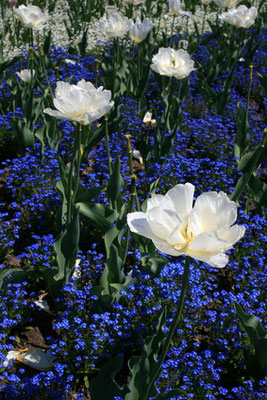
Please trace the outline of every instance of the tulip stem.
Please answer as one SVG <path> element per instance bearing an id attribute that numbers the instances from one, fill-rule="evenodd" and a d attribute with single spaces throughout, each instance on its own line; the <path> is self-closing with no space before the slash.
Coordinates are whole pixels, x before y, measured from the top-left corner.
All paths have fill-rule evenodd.
<path id="1" fill-rule="evenodd" d="M 77 143 L 77 147 L 75 150 L 76 153 L 75 158 L 75 160 L 77 155 L 76 172 L 76 179 L 73 197 L 74 204 L 78 188 L 79 182 L 80 173 L 81 157 L 82 153 L 81 144 L 81 125 L 79 124 L 77 128 L 77 134 L 78 138 Z"/>
<path id="2" fill-rule="evenodd" d="M 183 276 L 182 281 L 182 287 L 176 313 L 174 317 L 166 339 L 163 345 L 162 351 L 158 361 L 151 380 L 148 388 L 146 400 L 150 397 L 150 393 L 157 379 L 158 379 L 162 364 L 166 356 L 173 336 L 177 328 L 180 318 L 183 309 L 184 303 L 188 281 L 190 269 L 189 270 L 190 262 L 190 258 L 187 256 L 185 260 L 185 264 Z"/>
<path id="3" fill-rule="evenodd" d="M 42 45 L 40 44 L 38 45 L 39 49 L 39 55 L 40 53 L 41 62 L 45 77 L 47 82 L 48 88 L 50 92 L 52 100 L 54 99 L 53 91 L 51 87 L 49 79 L 47 73 L 45 65 L 44 55 Z"/>
<path id="4" fill-rule="evenodd" d="M 72 215 L 73 203 L 74 203 L 77 190 L 79 181 L 79 163 L 81 158 L 80 157 L 80 150 L 81 134 L 80 125 L 78 124 L 76 128 L 76 131 L 74 144 L 71 162 L 69 171 L 68 180 L 68 188 L 67 209 L 67 226 L 70 224 Z M 72 195 L 73 178 L 73 174 L 76 156 L 78 155 L 78 161 L 76 167 L 76 175 L 77 173 L 76 179 L 75 188 Z"/>
<path id="5" fill-rule="evenodd" d="M 106 145 L 107 151 L 108 163 L 109 173 L 110 177 L 112 173 L 112 162 L 110 153 L 109 140 L 108 123 L 108 117 L 106 113 L 105 115 L 105 129 Z"/>

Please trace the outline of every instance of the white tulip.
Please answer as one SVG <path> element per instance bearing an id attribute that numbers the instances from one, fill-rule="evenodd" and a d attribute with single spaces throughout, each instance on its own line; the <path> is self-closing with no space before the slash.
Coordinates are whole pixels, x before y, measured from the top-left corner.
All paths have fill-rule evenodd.
<path id="1" fill-rule="evenodd" d="M 149 33 L 155 25 L 150 21 L 151 20 L 145 19 L 142 23 L 138 17 L 135 24 L 131 19 L 130 22 L 129 34 L 131 38 L 131 39 L 137 43 L 141 42 L 147 37 Z"/>
<path id="2" fill-rule="evenodd" d="M 154 119 L 152 119 L 152 112 L 147 111 L 144 116 L 143 121 L 143 123 L 145 126 L 154 127 L 156 126 L 156 120 Z"/>
<path id="3" fill-rule="evenodd" d="M 114 104 L 111 100 L 111 91 L 107 90 L 103 90 L 102 86 L 96 89 L 92 83 L 82 80 L 76 85 L 71 85 L 68 83 L 60 81 L 57 82 L 54 101 L 54 105 L 57 110 L 54 110 L 50 108 L 45 109 L 44 112 L 56 118 L 79 122 L 82 125 L 88 125 L 105 114 L 108 113 Z"/>
<path id="4" fill-rule="evenodd" d="M 214 1 L 218 7 L 223 8 L 230 8 L 234 7 L 239 3 L 240 3 L 241 0 L 214 0 Z"/>
<path id="5" fill-rule="evenodd" d="M 101 19 L 100 17 L 99 25 L 99 29 L 102 34 L 106 36 L 110 39 L 116 37 L 122 37 L 128 32 L 129 28 L 129 22 L 128 18 L 124 17 L 118 13 L 113 13 L 109 15 L 104 15 Z"/>
<path id="6" fill-rule="evenodd" d="M 32 79 L 32 75 L 34 78 L 35 74 L 35 70 L 33 68 L 32 72 L 30 69 L 24 69 L 19 72 L 16 72 L 16 73 L 22 81 L 27 82 L 25 83 L 30 83 Z"/>
<path id="7" fill-rule="evenodd" d="M 241 5 L 236 10 L 235 8 L 231 9 L 226 12 L 222 13 L 219 17 L 222 21 L 224 21 L 238 28 L 249 28 L 253 25 L 258 14 L 257 8 L 256 7 L 252 7 L 248 9 L 245 5 Z"/>
<path id="8" fill-rule="evenodd" d="M 138 160 L 142 165 L 143 163 L 143 159 L 139 150 L 134 149 L 132 152 L 132 154 L 133 158 Z"/>
<path id="9" fill-rule="evenodd" d="M 175 50 L 171 48 L 160 48 L 158 53 L 152 57 L 152 62 L 151 69 L 156 72 L 160 74 L 160 75 L 173 76 L 177 79 L 183 79 L 188 76 L 191 72 L 195 70 L 194 66 L 194 61 L 190 57 L 187 51 L 183 50 L 184 49 Z"/>
<path id="10" fill-rule="evenodd" d="M 164 253 L 175 256 L 186 255 L 215 267 L 220 268 L 224 267 L 228 262 L 228 258 L 225 253 L 227 250 L 231 249 L 234 244 L 244 236 L 245 230 L 244 226 L 233 225 L 237 217 L 237 205 L 229 199 L 225 193 L 207 192 L 200 195 L 195 202 L 193 207 L 194 186 L 189 183 L 185 184 L 178 184 L 164 195 L 154 195 L 148 200 L 146 213 L 140 212 L 131 213 L 127 215 L 127 221 L 131 231 L 146 237 L 152 240 L 157 248 Z"/>
<path id="11" fill-rule="evenodd" d="M 43 14 L 41 10 L 38 6 L 30 5 L 26 6 L 24 5 L 20 5 L 14 12 L 15 14 L 20 20 L 23 24 L 29 28 L 36 29 L 41 29 L 47 21 L 48 19 L 48 15 L 44 13 Z"/>
<path id="12" fill-rule="evenodd" d="M 45 352 L 40 349 L 36 349 L 32 351 L 26 351 L 19 355 L 16 359 L 18 361 L 34 369 L 41 371 L 47 371 L 51 369 L 54 365 L 55 363 L 55 357 L 51 355 L 51 350 L 49 350 Z"/>
<path id="13" fill-rule="evenodd" d="M 181 9 L 181 1 L 179 0 L 169 0 L 169 9 L 171 13 L 175 15 L 176 14 L 178 14 Z"/>

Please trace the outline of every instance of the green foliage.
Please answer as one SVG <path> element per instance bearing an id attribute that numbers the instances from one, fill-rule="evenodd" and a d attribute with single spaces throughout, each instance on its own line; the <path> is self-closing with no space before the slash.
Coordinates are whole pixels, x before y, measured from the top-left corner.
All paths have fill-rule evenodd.
<path id="1" fill-rule="evenodd" d="M 97 378 L 91 381 L 91 390 L 92 400 L 102 399 L 105 400 L 113 400 L 115 396 L 122 396 L 123 394 L 125 400 L 147 400 L 149 395 L 153 395 L 157 394 L 155 387 L 154 386 L 150 394 L 149 392 L 148 394 L 149 384 L 156 368 L 159 354 L 161 347 L 166 335 L 163 331 L 163 328 L 166 322 L 166 310 L 163 309 L 159 318 L 155 333 L 153 336 L 145 338 L 142 347 L 141 354 L 138 356 L 134 356 L 129 360 L 128 364 L 131 376 L 130 381 L 128 384 L 121 387 L 115 382 L 114 378 L 116 374 L 122 367 L 122 358 L 120 357 L 110 360 L 102 367 Z"/>
<path id="2" fill-rule="evenodd" d="M 249 139 L 248 132 L 249 128 L 248 121 L 248 104 L 246 109 L 242 109 L 239 103 L 238 110 L 237 135 L 236 136 L 234 148 L 234 154 L 237 160 L 238 166 L 238 171 L 242 172 L 242 176 L 238 180 L 235 188 L 230 197 L 233 201 L 237 201 L 246 188 L 247 188 L 252 195 L 257 211 L 262 215 L 267 205 L 267 185 L 256 176 L 261 165 L 267 157 L 267 153 L 266 132 L 265 132 L 261 143 L 252 150 L 249 150 Z"/>
<path id="3" fill-rule="evenodd" d="M 244 355 L 247 367 L 248 373 L 256 379 L 262 379 L 266 376 L 267 368 L 267 330 L 263 327 L 258 319 L 253 315 L 246 313 L 238 303 L 234 301 L 234 307 L 240 322 L 242 326 L 246 332 L 249 338 L 251 344 L 254 348 L 255 351 L 254 354 L 249 352 L 244 349 Z"/>
<path id="4" fill-rule="evenodd" d="M 154 372 L 158 365 L 158 358 L 161 348 L 162 344 L 166 338 L 166 334 L 164 333 L 163 328 L 166 322 L 166 309 L 163 309 L 159 318 L 158 323 L 156 327 L 156 333 L 151 337 L 145 338 L 142 348 L 142 352 L 140 356 L 136 356 L 132 357 L 128 363 L 131 375 L 131 379 L 128 385 L 127 385 L 130 390 L 130 393 L 126 395 L 125 400 L 147 400 L 149 395 L 152 396 L 156 394 L 156 389 L 153 385 L 152 390 L 148 392 L 150 383 L 153 376 Z M 160 376 L 161 371 L 159 371 Z"/>

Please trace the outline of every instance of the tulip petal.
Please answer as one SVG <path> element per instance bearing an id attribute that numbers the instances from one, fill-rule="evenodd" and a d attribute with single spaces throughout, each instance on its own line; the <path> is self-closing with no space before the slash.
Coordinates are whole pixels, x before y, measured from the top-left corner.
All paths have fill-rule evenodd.
<path id="1" fill-rule="evenodd" d="M 187 218 L 192 209 L 193 200 L 194 192 L 194 186 L 189 183 L 184 184 L 186 185 L 180 184 L 176 185 L 175 187 L 171 189 L 167 192 L 166 196 L 172 201 L 174 208 L 182 221 Z"/>
<path id="2" fill-rule="evenodd" d="M 155 235 L 152 231 L 150 226 L 147 220 L 146 214 L 141 212 L 135 212 L 127 214 L 127 223 L 129 226 L 131 231 L 140 235 L 148 238 L 154 240 L 158 240 L 159 238 L 155 236 Z"/>
<path id="3" fill-rule="evenodd" d="M 208 254 L 208 253 L 212 254 L 223 251 L 223 250 L 229 246 L 226 245 L 228 245 L 227 241 L 222 239 L 218 237 L 217 233 L 214 231 L 212 232 L 203 232 L 193 239 L 189 246 L 189 250 L 194 252 L 195 253 Z"/>
<path id="4" fill-rule="evenodd" d="M 229 229 L 219 233 L 219 237 L 227 242 L 228 242 L 228 247 L 230 248 L 238 241 L 244 236 L 246 230 L 244 226 L 235 225 L 229 228 Z"/>
<path id="5" fill-rule="evenodd" d="M 167 243 L 163 241 L 153 240 L 153 242 L 157 249 L 161 251 L 163 253 L 174 256 L 179 256 L 183 254 L 183 253 L 178 252 L 175 248 L 171 246 Z"/>
<path id="6" fill-rule="evenodd" d="M 187 254 L 193 258 L 206 263 L 207 264 L 213 267 L 220 268 L 224 268 L 227 264 L 229 260 L 229 258 L 226 254 L 222 253 L 216 253 L 218 254 L 210 255 L 202 255 L 202 256 L 199 254 Z"/>
<path id="7" fill-rule="evenodd" d="M 202 193 L 198 198 L 197 198 L 189 219 L 189 231 L 193 233 L 194 237 L 198 235 L 202 232 L 210 232 L 216 230 L 223 229 L 227 229 L 236 221 L 237 213 L 237 208 L 236 204 L 229 199 L 226 194 L 222 192 L 218 193 L 214 192 Z"/>

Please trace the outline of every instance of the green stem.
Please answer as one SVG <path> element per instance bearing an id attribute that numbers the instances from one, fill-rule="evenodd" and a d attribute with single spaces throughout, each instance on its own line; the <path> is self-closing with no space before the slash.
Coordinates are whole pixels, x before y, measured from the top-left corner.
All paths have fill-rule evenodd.
<path id="1" fill-rule="evenodd" d="M 110 152 L 109 141 L 108 124 L 108 117 L 106 113 L 105 118 L 105 130 L 106 144 L 107 152 L 108 162 L 109 174 L 111 177 L 112 171 L 112 162 Z"/>
<path id="2" fill-rule="evenodd" d="M 40 44 L 38 45 L 39 49 L 39 52 L 41 60 L 41 62 L 43 70 L 48 86 L 51 95 L 52 101 L 54 98 L 53 91 L 51 85 L 50 86 L 50 81 L 48 77 L 45 65 L 43 49 L 42 50 L 42 45 Z"/>
<path id="3" fill-rule="evenodd" d="M 167 100 L 168 102 L 165 117 L 164 128 L 163 139 L 164 139 L 167 129 L 167 125 L 168 117 L 170 112 L 171 100 L 173 99 L 171 99 L 173 92 L 172 85 L 173 81 L 173 77 L 171 77 L 169 83 L 168 87 L 167 88 Z"/>
<path id="4" fill-rule="evenodd" d="M 187 255 L 185 263 L 184 271 L 182 281 L 182 287 L 178 304 L 177 310 L 172 322 L 168 335 L 164 344 L 163 345 L 162 351 L 148 388 L 146 400 L 150 397 L 150 393 L 157 379 L 158 379 L 161 368 L 162 363 L 163 363 L 166 356 L 173 336 L 177 328 L 181 314 L 183 309 L 186 292 L 187 287 L 188 283 L 190 259 Z"/>
<path id="5" fill-rule="evenodd" d="M 79 144 L 80 136 L 80 127 L 81 126 L 77 125 L 73 150 L 71 162 L 68 177 L 68 184 L 67 205 L 67 225 L 69 225 L 71 221 L 73 205 L 74 197 L 72 193 L 73 179 L 73 174 L 76 156 L 77 156 L 77 149 L 78 149 L 80 153 L 80 149 L 78 148 Z"/>
<path id="6" fill-rule="evenodd" d="M 76 152 L 77 156 L 76 171 L 76 180 L 74 190 L 73 199 L 75 203 L 75 200 L 79 184 L 80 171 L 81 159 L 81 126 L 79 123 L 77 130 L 77 136 L 78 136 Z"/>

